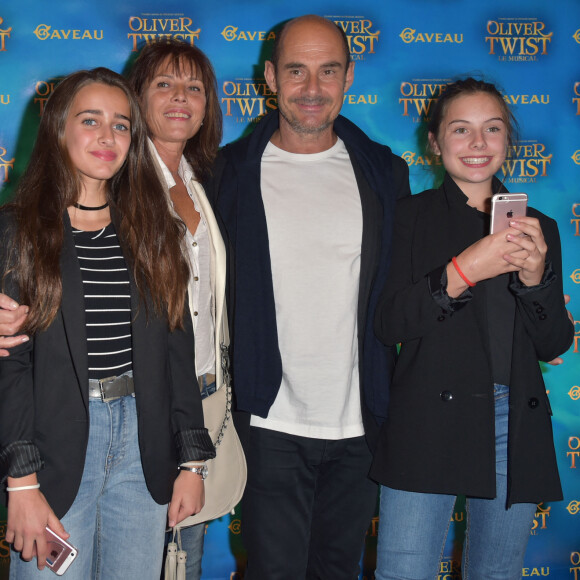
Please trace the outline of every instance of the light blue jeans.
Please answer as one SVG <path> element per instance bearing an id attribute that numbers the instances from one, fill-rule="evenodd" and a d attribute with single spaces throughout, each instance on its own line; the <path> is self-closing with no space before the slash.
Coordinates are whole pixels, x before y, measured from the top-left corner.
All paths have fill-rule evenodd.
<path id="1" fill-rule="evenodd" d="M 61 520 L 70 537 L 69 542 L 78 548 L 78 556 L 66 573 L 66 580 L 132 580 L 159 580 L 161 570 L 167 506 L 157 504 L 152 498 L 146 486 L 142 469 L 138 442 L 136 406 L 134 397 L 127 396 L 107 403 L 91 399 L 89 403 L 90 422 L 89 439 L 81 485 L 72 506 Z M 37 569 L 36 559 L 25 563 L 16 552 L 11 551 L 10 580 L 50 580 L 54 574 L 46 568 L 42 572 Z"/>
<path id="2" fill-rule="evenodd" d="M 495 397 L 496 468 L 497 497 L 493 499 L 466 498 L 467 526 L 463 551 L 462 580 L 515 580 L 521 578 L 523 561 L 537 504 L 515 504 L 506 510 L 507 484 L 507 446 L 509 395 L 509 387 L 496 384 Z M 438 578 L 440 564 L 455 503 L 457 496 L 408 492 L 381 486 L 380 517 L 377 547 L 377 561 L 376 580 L 433 580 Z"/>

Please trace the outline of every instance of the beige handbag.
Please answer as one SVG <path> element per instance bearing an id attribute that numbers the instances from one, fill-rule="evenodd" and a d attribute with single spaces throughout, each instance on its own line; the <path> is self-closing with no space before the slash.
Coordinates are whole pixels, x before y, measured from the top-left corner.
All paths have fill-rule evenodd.
<path id="1" fill-rule="evenodd" d="M 245 456 L 231 417 L 232 395 L 230 383 L 227 322 L 224 315 L 224 330 L 225 344 L 221 343 L 221 364 L 223 376 L 223 385 L 214 393 L 203 400 L 204 421 L 216 450 L 216 457 L 207 461 L 208 474 L 205 480 L 205 505 L 199 513 L 189 517 L 179 523 L 177 527 L 183 528 L 218 518 L 228 513 L 232 512 L 241 499 L 246 484 L 247 472 Z"/>

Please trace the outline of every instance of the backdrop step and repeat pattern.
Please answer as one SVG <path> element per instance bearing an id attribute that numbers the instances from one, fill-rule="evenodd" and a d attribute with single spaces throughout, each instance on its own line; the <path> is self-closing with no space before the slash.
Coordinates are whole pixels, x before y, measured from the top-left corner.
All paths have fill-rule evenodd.
<path id="1" fill-rule="evenodd" d="M 359 125 L 374 139 L 387 144 L 409 164 L 413 193 L 433 186 L 441 172 L 424 153 L 424 122 L 445 84 L 457 76 L 477 73 L 499 84 L 521 124 L 521 137 L 500 173 L 511 191 L 527 191 L 532 205 L 558 220 L 562 238 L 565 291 L 573 297 L 569 308 L 574 315 L 580 308 L 580 4 L 579 0 L 489 0 L 483 3 L 472 0 L 293 0 L 221 0 L 215 3 L 192 0 L 62 0 L 56 3 L 39 0 L 1 0 L 0 13 L 0 199 L 7 200 L 28 159 L 43 106 L 59 79 L 76 69 L 106 66 L 122 73 L 139 46 L 171 35 L 201 47 L 210 57 L 216 69 L 225 124 L 224 144 L 247 133 L 262 114 L 276 107 L 276 99 L 264 81 L 263 66 L 280 23 L 299 14 L 316 13 L 334 21 L 347 32 L 355 68 L 355 83 L 344 99 L 343 114 Z M 538 505 L 522 576 L 567 580 L 580 580 L 580 388 L 578 344 L 580 321 L 576 322 L 576 341 L 560 366 L 543 368 L 554 415 L 554 437 L 565 496 L 562 502 Z M 239 512 L 208 525 L 203 566 L 203 580 L 242 579 L 245 560 L 240 538 L 242 521 Z M 461 578 L 459 566 L 465 519 L 462 503 L 458 502 L 438 579 L 453 580 Z M 373 578 L 378 519 L 369 528 L 361 578 Z M 8 545 L 4 542 L 5 512 L 0 513 L 0 579 L 8 576 Z"/>

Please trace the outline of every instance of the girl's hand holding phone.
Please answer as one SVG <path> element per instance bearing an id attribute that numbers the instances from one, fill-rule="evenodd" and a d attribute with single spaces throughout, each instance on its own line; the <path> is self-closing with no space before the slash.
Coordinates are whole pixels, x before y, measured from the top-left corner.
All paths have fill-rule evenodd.
<path id="1" fill-rule="evenodd" d="M 511 252 L 505 255 L 504 259 L 511 264 L 518 267 L 520 281 L 527 286 L 534 286 L 541 282 L 544 272 L 547 247 L 539 221 L 535 218 L 526 216 L 515 218 L 510 224 L 510 228 L 524 234 L 523 236 L 509 232 L 505 237 L 510 241 L 526 252 L 520 254 Z"/>
<path id="2" fill-rule="evenodd" d="M 514 245 L 507 236 L 516 236 L 520 233 L 514 228 L 507 229 L 484 237 L 467 248 L 456 257 L 456 261 L 465 277 L 473 284 L 483 280 L 493 278 L 503 273 L 519 271 L 521 267 L 512 261 L 521 261 L 527 257 L 527 250 L 518 245 Z M 468 286 L 457 272 L 455 267 L 450 263 L 447 268 L 448 282 L 447 293 L 452 297 L 458 297 Z M 506 256 L 511 256 L 512 260 L 506 260 Z"/>
<path id="3" fill-rule="evenodd" d="M 20 552 L 23 559 L 29 561 L 36 555 L 39 569 L 45 568 L 48 551 L 44 528 L 48 526 L 62 538 L 67 539 L 69 535 L 64 528 L 39 489 L 28 489 L 16 491 L 9 491 L 8 512 L 6 536 L 6 542 L 12 544 L 16 551 Z M 36 474 L 23 478 L 8 478 L 8 488 L 15 488 L 36 484 Z"/>

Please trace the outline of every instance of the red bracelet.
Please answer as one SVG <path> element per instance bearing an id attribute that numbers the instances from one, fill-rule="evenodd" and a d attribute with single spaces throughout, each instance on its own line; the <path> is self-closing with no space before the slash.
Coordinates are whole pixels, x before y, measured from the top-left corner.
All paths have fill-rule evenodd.
<path id="1" fill-rule="evenodd" d="M 460 268 L 455 257 L 452 258 L 452 263 L 456 270 L 459 275 L 463 280 L 469 287 L 473 287 L 477 284 L 471 282 L 465 275 Z"/>

